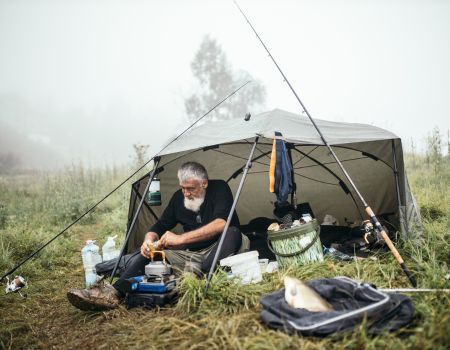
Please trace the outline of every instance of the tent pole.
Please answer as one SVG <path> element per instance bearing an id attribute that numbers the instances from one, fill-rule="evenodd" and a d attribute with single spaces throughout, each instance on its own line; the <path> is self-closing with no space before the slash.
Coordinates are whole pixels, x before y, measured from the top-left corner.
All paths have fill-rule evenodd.
<path id="1" fill-rule="evenodd" d="M 400 226 L 402 230 L 408 237 L 408 229 L 406 223 L 405 225 L 404 217 L 402 209 L 402 205 L 400 193 L 399 176 L 398 170 L 398 166 L 396 152 L 395 140 L 393 138 L 391 141 L 392 146 L 392 150 L 394 167 L 394 173 L 396 186 L 397 200 L 398 204 L 399 216 Z"/>
<path id="2" fill-rule="evenodd" d="M 235 0 L 234 1 L 236 6 L 243 16 L 255 34 L 273 62 L 292 92 L 302 108 L 304 112 L 308 117 L 311 122 L 318 133 L 323 143 L 328 149 L 343 173 L 355 191 L 364 207 L 367 214 L 371 219 L 376 228 L 379 232 L 406 275 L 414 288 L 417 284 L 414 276 L 405 264 L 403 259 L 384 229 L 374 213 L 361 194 L 331 147 L 328 143 L 324 136 L 305 106 L 302 102 L 294 89 L 285 75 L 264 43 L 244 13 Z"/>
<path id="3" fill-rule="evenodd" d="M 134 184 L 131 186 L 132 190 L 132 194 L 134 194 L 134 200 L 132 204 L 131 201 L 133 197 L 133 196 L 130 195 L 130 200 L 129 209 L 130 207 L 132 208 L 131 213 L 134 213 L 137 200 L 137 194 L 139 190 L 140 184 L 139 182 L 136 189 L 134 188 Z M 131 217 L 129 217 L 127 224 L 127 231 L 130 227 L 131 223 Z"/>
<path id="4" fill-rule="evenodd" d="M 221 251 L 224 239 L 230 225 L 232 217 L 236 207 L 242 188 L 248 172 L 252 165 L 252 158 L 257 144 L 260 136 L 257 136 L 252 147 L 251 151 L 246 164 L 244 170 L 239 186 L 234 197 L 234 200 L 231 208 L 224 228 L 219 241 L 216 253 L 215 254 L 210 270 L 208 274 L 207 280 L 205 288 L 205 294 L 207 293 L 210 282 L 219 256 Z"/>
<path id="5" fill-rule="evenodd" d="M 154 157 L 155 161 L 154 167 L 152 171 L 149 175 L 149 180 L 145 189 L 143 195 L 137 208 L 136 212 L 130 225 L 124 241 L 122 245 L 120 253 L 112 272 L 110 282 L 111 284 L 112 282 L 118 267 L 121 259 L 127 246 L 128 241 L 132 231 L 145 199 L 146 195 L 155 176 L 158 170 L 159 162 L 160 164 L 161 157 Z"/>

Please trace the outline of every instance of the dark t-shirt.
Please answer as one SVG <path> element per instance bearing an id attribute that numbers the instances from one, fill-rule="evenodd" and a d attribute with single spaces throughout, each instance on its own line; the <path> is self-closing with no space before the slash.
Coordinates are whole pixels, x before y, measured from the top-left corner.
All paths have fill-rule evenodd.
<path id="1" fill-rule="evenodd" d="M 185 208 L 184 203 L 184 197 L 181 189 L 175 192 L 168 205 L 159 219 L 149 230 L 155 232 L 160 236 L 168 230 L 172 229 L 178 224 L 182 224 L 184 232 L 195 230 L 209 223 L 218 218 L 227 219 L 233 203 L 233 196 L 227 183 L 222 180 L 209 180 L 204 202 L 202 204 L 198 213 Z M 198 250 L 207 247 L 219 239 L 220 235 L 216 235 L 212 240 L 190 244 L 184 248 L 191 250 Z M 230 226 L 239 226 L 239 221 L 235 212 L 231 221 Z"/>

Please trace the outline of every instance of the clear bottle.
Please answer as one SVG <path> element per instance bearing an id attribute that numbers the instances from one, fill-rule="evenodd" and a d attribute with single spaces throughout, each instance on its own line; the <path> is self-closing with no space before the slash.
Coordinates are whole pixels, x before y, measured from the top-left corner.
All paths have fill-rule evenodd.
<path id="1" fill-rule="evenodd" d="M 83 266 L 85 271 L 85 275 L 86 287 L 87 288 L 91 287 L 96 281 L 97 277 L 95 269 L 95 265 L 103 261 L 99 252 L 99 246 L 95 245 L 93 240 L 88 240 L 85 245 L 81 251 L 82 255 Z"/>
<path id="2" fill-rule="evenodd" d="M 108 261 L 118 257 L 120 253 L 120 249 L 116 249 L 116 245 L 115 238 L 117 238 L 117 235 L 112 237 L 110 236 L 108 237 L 106 242 L 105 243 L 102 247 L 103 262 L 104 261 Z"/>

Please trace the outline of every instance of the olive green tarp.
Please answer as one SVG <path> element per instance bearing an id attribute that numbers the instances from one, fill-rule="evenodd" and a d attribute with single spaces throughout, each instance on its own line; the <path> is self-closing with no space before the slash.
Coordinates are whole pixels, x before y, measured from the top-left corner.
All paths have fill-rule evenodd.
<path id="1" fill-rule="evenodd" d="M 272 217 L 276 195 L 269 192 L 269 166 L 272 143 L 275 131 L 281 132 L 291 151 L 297 189 L 297 203 L 309 202 L 320 223 L 327 213 L 336 217 L 341 225 L 367 219 L 360 201 L 307 117 L 276 109 L 252 117 L 248 122 L 242 118 L 223 121 L 210 121 L 191 129 L 173 142 L 158 155 L 161 159 L 157 176 L 161 181 L 162 206 L 151 207 L 144 203 L 129 238 L 128 252 L 140 246 L 144 235 L 162 212 L 172 195 L 179 187 L 176 170 L 186 161 L 196 161 L 202 163 L 209 173 L 209 178 L 226 180 L 235 194 L 238 186 L 255 137 L 260 136 L 252 161 L 252 166 L 245 181 L 237 206 L 237 211 L 242 225 L 248 223 L 253 217 Z M 325 121 L 316 119 L 316 123 L 349 174 L 360 192 L 379 218 L 386 220 L 407 237 L 415 237 L 421 230 L 420 215 L 407 181 L 404 165 L 401 139 L 393 133 L 371 125 Z M 149 179 L 148 175 L 133 183 L 131 192 L 128 224 L 130 224 Z"/>

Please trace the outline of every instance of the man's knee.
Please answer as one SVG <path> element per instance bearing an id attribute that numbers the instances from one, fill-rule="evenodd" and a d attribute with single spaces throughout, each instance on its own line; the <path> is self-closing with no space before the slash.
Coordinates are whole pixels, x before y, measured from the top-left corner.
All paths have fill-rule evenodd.
<path id="1" fill-rule="evenodd" d="M 230 226 L 227 231 L 226 236 L 227 239 L 235 239 L 239 241 L 240 243 L 241 239 L 241 232 L 239 228 L 235 226 Z"/>

